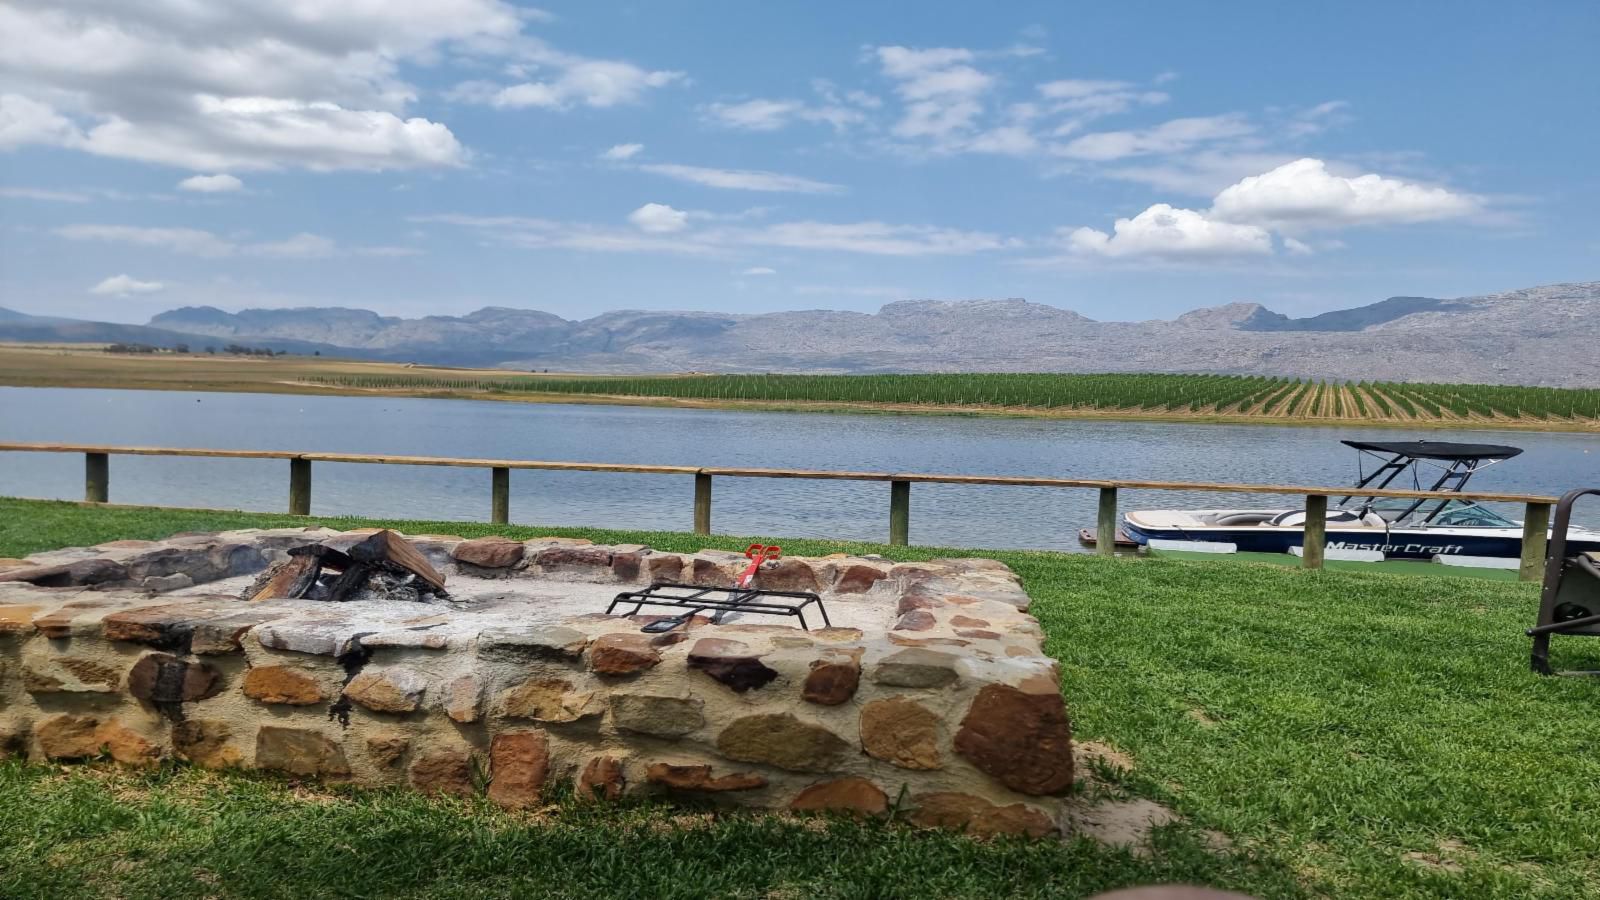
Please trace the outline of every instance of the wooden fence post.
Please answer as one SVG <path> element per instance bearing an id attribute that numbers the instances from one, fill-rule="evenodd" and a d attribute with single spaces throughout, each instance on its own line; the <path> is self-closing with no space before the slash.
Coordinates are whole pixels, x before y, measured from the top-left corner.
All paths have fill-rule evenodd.
<path id="1" fill-rule="evenodd" d="M 1099 497 L 1096 542 L 1096 552 L 1103 556 L 1113 556 L 1115 552 L 1115 543 L 1117 528 L 1117 489 L 1113 487 L 1104 487 L 1099 489 Z"/>
<path id="2" fill-rule="evenodd" d="M 1323 568 L 1326 533 L 1326 516 L 1328 499 L 1326 495 L 1314 495 L 1306 495 L 1303 546 L 1303 567 L 1307 569 L 1319 569 Z"/>
<path id="3" fill-rule="evenodd" d="M 1525 514 L 1521 546 L 1521 557 L 1519 569 L 1519 581 L 1537 581 L 1542 578 L 1548 543 L 1551 508 L 1548 504 L 1536 503 L 1528 503 L 1525 507 Z"/>
<path id="4" fill-rule="evenodd" d="M 491 504 L 491 522 L 495 524 L 509 524 L 510 494 L 510 468 L 497 466 L 491 468 L 492 497 Z"/>
<path id="5" fill-rule="evenodd" d="M 109 455 L 104 453 L 85 453 L 85 498 L 86 502 L 101 503 L 108 502 L 109 488 Z"/>
<path id="6" fill-rule="evenodd" d="M 711 535 L 712 476 L 708 473 L 700 472 L 695 474 L 694 513 L 694 533 L 704 535 Z"/>
<path id="7" fill-rule="evenodd" d="M 293 515 L 310 515 L 311 505 L 312 473 L 311 460 L 302 458 L 291 458 L 290 464 L 289 513 Z"/>
<path id="8" fill-rule="evenodd" d="M 895 546 L 906 546 L 909 542 L 910 481 L 891 480 L 889 543 Z"/>

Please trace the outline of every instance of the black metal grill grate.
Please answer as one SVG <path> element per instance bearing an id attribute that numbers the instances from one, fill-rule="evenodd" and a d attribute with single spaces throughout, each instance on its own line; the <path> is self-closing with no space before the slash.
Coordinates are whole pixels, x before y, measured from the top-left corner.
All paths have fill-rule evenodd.
<path id="1" fill-rule="evenodd" d="M 713 612 L 712 623 L 719 624 L 733 613 L 795 617 L 803 629 L 811 630 L 805 614 L 810 609 L 820 616 L 823 627 L 832 627 L 820 596 L 814 593 L 740 588 L 728 588 L 661 582 L 642 590 L 619 593 L 608 606 L 606 614 L 616 614 L 616 609 L 632 604 L 634 609 L 621 615 L 636 615 L 646 607 L 686 610 L 682 615 L 646 626 L 645 630 L 655 632 L 668 631 L 689 621 L 695 614 Z"/>

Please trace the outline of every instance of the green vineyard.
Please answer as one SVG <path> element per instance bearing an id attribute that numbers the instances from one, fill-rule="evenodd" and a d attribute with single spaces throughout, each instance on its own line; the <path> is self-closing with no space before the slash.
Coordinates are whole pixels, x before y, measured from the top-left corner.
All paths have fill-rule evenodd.
<path id="1" fill-rule="evenodd" d="M 617 398 L 661 398 L 711 402 L 822 403 L 984 409 L 1016 409 L 1209 416 L 1243 416 L 1306 420 L 1489 421 L 1514 420 L 1589 422 L 1600 420 L 1600 390 L 1487 385 L 1317 381 L 1257 376 L 1137 374 L 994 374 L 768 375 L 459 378 L 397 375 L 312 377 L 301 381 L 318 386 L 380 391 L 577 395 Z"/>

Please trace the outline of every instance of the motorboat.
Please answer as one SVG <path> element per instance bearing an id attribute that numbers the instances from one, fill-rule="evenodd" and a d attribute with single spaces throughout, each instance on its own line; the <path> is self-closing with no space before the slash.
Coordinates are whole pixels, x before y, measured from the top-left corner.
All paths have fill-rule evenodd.
<path id="1" fill-rule="evenodd" d="M 1519 558 L 1524 524 L 1504 516 L 1485 505 L 1466 498 L 1412 498 L 1362 497 L 1361 489 L 1388 489 L 1402 474 L 1411 473 L 1409 489 L 1458 494 L 1475 473 L 1521 454 L 1521 449 L 1509 446 L 1432 441 L 1372 442 L 1344 440 L 1344 444 L 1357 450 L 1362 461 L 1357 484 L 1326 515 L 1326 545 L 1327 550 L 1378 551 L 1387 559 L 1432 559 L 1436 557 L 1474 557 Z M 1147 510 L 1127 512 L 1122 531 L 1140 546 L 1153 540 L 1232 544 L 1239 552 L 1291 552 L 1304 545 L 1304 508 L 1267 509 Z M 1600 532 L 1572 527 L 1567 542 L 1575 551 L 1600 551 Z M 1438 470 L 1431 487 L 1424 487 L 1423 469 Z M 1379 462 L 1370 475 L 1365 471 L 1368 458 Z"/>

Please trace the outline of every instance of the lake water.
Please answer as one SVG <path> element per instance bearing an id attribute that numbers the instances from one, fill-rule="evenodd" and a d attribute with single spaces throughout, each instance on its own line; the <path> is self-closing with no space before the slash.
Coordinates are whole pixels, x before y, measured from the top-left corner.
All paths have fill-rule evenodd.
<path id="1" fill-rule="evenodd" d="M 0 387 L 0 440 L 667 464 L 1327 485 L 1349 484 L 1356 476 L 1357 454 L 1338 439 L 1436 439 L 1512 444 L 1527 452 L 1474 477 L 1474 489 L 1556 494 L 1577 486 L 1600 486 L 1600 437 L 1579 434 L 1288 427 L 1100 421 L 778 413 L 416 399 Z M 1095 521 L 1095 491 L 914 484 L 910 540 L 919 545 L 1076 549 L 1076 531 Z M 714 532 L 887 540 L 888 484 L 719 477 L 714 487 Z M 692 523 L 692 477 L 513 471 L 512 520 L 517 523 L 689 531 Z M 490 476 L 487 470 L 316 463 L 312 512 L 440 520 L 487 520 Z M 110 500 L 121 503 L 284 511 L 287 503 L 287 461 L 112 457 Z M 84 474 L 81 455 L 0 453 L 0 495 L 81 500 Z M 1292 506 L 1292 497 L 1130 491 L 1119 498 L 1125 508 Z M 1585 524 L 1600 524 L 1600 501 L 1578 509 Z"/>

